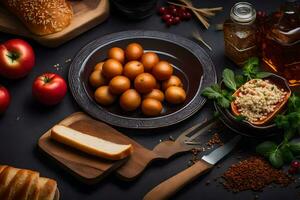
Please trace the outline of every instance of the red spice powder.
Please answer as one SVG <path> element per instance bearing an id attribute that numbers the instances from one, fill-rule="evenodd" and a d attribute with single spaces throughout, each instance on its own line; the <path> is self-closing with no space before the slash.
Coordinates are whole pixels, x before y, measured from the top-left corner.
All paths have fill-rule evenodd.
<path id="1" fill-rule="evenodd" d="M 252 190 L 257 191 L 262 189 L 269 184 L 274 183 L 284 187 L 285 186 L 292 182 L 292 178 L 291 178 L 285 173 L 281 170 L 276 169 L 272 167 L 269 163 L 260 157 L 254 156 L 249 158 L 231 166 L 224 174 L 223 177 L 226 180 L 223 184 L 225 188 L 234 192 L 237 192 L 245 190 Z"/>

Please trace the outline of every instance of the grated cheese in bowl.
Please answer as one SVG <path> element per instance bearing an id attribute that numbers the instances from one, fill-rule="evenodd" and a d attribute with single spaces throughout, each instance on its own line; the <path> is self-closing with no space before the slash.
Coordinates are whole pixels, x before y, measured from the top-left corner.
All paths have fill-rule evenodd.
<path id="1" fill-rule="evenodd" d="M 241 87 L 235 98 L 234 103 L 236 106 L 240 115 L 245 116 L 246 120 L 253 123 L 254 122 L 265 120 L 269 114 L 275 111 L 279 103 L 283 102 L 287 92 L 279 88 L 274 84 L 267 80 L 258 79 L 254 79 L 249 81 L 242 86 Z"/>

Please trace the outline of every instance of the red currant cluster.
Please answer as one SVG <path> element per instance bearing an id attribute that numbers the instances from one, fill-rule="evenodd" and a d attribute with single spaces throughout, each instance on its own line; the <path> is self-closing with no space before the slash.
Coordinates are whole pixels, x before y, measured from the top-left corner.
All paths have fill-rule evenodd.
<path id="1" fill-rule="evenodd" d="M 181 22 L 182 21 L 186 21 L 190 20 L 192 16 L 191 12 L 187 9 L 186 8 L 172 5 L 165 7 L 163 6 L 159 7 L 158 12 L 162 19 L 166 24 L 168 26 L 175 25 Z"/>
<path id="2" fill-rule="evenodd" d="M 300 168 L 300 162 L 298 161 L 292 161 L 290 165 L 290 167 L 288 171 L 289 174 L 296 174 Z"/>

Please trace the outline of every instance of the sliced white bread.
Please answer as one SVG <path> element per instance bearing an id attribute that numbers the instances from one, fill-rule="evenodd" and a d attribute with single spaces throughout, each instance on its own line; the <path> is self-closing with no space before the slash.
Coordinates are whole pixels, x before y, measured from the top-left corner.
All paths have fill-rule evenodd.
<path id="1" fill-rule="evenodd" d="M 51 134 L 51 138 L 57 141 L 77 149 L 89 154 L 93 155 L 112 160 L 117 160 L 122 159 L 128 156 L 132 153 L 132 145 L 130 144 L 126 145 L 118 144 L 108 141 L 89 135 L 83 133 L 65 126 L 57 125 L 52 128 Z"/>
<path id="2" fill-rule="evenodd" d="M 38 200 L 54 200 L 55 193 L 57 189 L 57 184 L 54 180 L 42 177 L 40 177 L 38 181 L 38 186 L 40 190 L 39 191 L 39 195 Z"/>

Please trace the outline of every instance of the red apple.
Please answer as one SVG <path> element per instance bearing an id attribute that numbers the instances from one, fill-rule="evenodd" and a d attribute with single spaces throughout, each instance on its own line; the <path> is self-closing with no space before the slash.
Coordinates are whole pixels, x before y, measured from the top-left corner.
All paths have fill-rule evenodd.
<path id="1" fill-rule="evenodd" d="M 32 88 L 32 92 L 34 97 L 41 103 L 45 105 L 54 105 L 59 103 L 64 97 L 67 91 L 67 85 L 64 79 L 60 76 L 56 74 L 52 73 L 46 73 L 37 77 L 34 82 Z"/>
<path id="2" fill-rule="evenodd" d="M 10 95 L 8 91 L 5 87 L 0 85 L 0 113 L 1 113 L 5 112 L 9 105 L 10 101 Z"/>
<path id="3" fill-rule="evenodd" d="M 30 72 L 33 67 L 35 63 L 35 56 L 34 52 L 32 48 L 26 41 L 19 39 L 11 39 L 13 40 L 9 40 L 2 44 L 0 44 L 0 75 L 10 79 L 17 79 L 25 76 Z"/>

